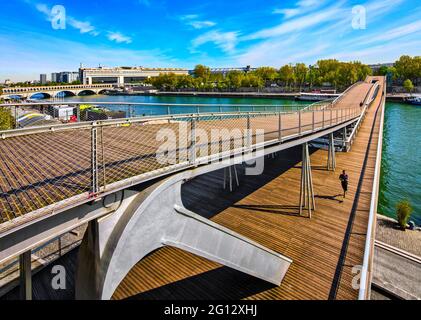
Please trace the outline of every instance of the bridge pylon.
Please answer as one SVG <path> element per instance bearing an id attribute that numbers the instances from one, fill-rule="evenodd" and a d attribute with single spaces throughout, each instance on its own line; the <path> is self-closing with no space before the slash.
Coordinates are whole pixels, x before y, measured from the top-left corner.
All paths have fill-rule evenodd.
<path id="1" fill-rule="evenodd" d="M 310 158 L 308 144 L 307 142 L 302 145 L 302 161 L 301 176 L 300 195 L 300 199 L 299 212 L 301 216 L 304 209 L 308 211 L 308 217 L 311 218 L 313 209 L 315 211 L 315 202 L 313 185 L 312 178 Z"/>

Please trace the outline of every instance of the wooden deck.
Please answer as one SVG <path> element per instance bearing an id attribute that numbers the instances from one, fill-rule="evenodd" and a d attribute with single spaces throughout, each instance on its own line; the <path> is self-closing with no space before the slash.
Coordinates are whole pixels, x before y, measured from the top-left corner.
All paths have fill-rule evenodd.
<path id="1" fill-rule="evenodd" d="M 370 108 L 350 152 L 337 154 L 337 168 L 335 172 L 326 171 L 327 150 L 312 150 L 311 159 L 316 205 L 312 220 L 298 215 L 300 176 L 300 148 L 295 148 L 279 153 L 278 158 L 266 160 L 264 174 L 257 177 L 241 175 L 240 187 L 233 193 L 222 190 L 222 172 L 203 175 L 183 186 L 183 200 L 187 208 L 202 215 L 292 259 L 292 263 L 281 285 L 277 287 L 260 280 L 177 249 L 166 247 L 156 251 L 138 263 L 124 279 L 114 294 L 113 299 L 336 299 L 357 299 L 358 291 L 352 287 L 353 267 L 362 264 L 376 157 L 376 152 L 382 107 L 380 92 Z M 346 199 L 342 199 L 338 176 L 342 169 L 347 170 L 350 180 L 349 191 Z M 354 97 L 354 103 L 358 102 L 363 94 Z M 383 86 L 383 78 L 378 79 Z"/>

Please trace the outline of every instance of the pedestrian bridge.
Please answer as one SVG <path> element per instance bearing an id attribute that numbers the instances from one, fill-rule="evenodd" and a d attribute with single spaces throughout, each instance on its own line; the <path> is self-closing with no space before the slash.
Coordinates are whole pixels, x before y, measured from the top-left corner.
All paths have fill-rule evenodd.
<path id="1" fill-rule="evenodd" d="M 18 96 L 22 98 L 29 99 L 35 95 L 42 94 L 46 98 L 53 98 L 57 97 L 61 93 L 76 96 L 84 94 L 100 94 L 104 92 L 113 88 L 113 84 L 93 84 L 89 85 L 72 85 L 50 86 L 21 87 L 12 87 L 3 89 L 3 93 L 0 98 L 6 99 L 10 99 L 14 97 Z"/>
<path id="2" fill-rule="evenodd" d="M 137 118 L 31 128 L 0 132 L 0 184 L 1 190 L 0 263 L 20 254 L 22 266 L 28 266 L 31 249 L 82 224 L 90 224 L 80 251 L 76 297 L 104 299 L 124 297 L 119 291 L 129 273 L 134 277 L 151 277 L 155 271 L 147 268 L 148 275 L 136 273 L 145 256 L 164 247 L 191 253 L 275 284 L 277 289 L 271 293 L 271 298 L 368 298 L 369 292 L 372 244 L 377 195 L 385 87 L 383 77 L 368 77 L 366 81 L 355 84 L 336 100 L 327 104 L 318 104 L 295 112 L 246 112 L 195 114 Z M 298 169 L 290 169 L 276 179 L 278 184 L 289 183 L 271 187 L 280 192 L 276 198 L 296 205 L 297 215 L 279 216 L 280 221 L 267 224 L 269 217 L 252 215 L 251 207 L 220 214 L 222 218 L 209 220 L 186 208 L 181 200 L 181 189 L 184 184 L 226 167 L 230 188 L 237 178 L 235 166 L 251 160 L 256 162 L 249 174 L 260 175 L 259 159 L 298 146 L 302 160 Z M 342 207 L 329 205 L 329 190 L 337 179 L 337 167 L 347 168 L 356 183 L 351 185 L 349 198 Z M 361 288 L 352 288 L 352 270 L 345 267 L 350 258 L 355 266 L 361 266 Z M 309 152 L 309 144 L 324 137 L 328 138 L 328 151 Z M 30 272 L 22 267 L 22 284 L 26 297 L 30 297 Z M 149 255 L 147 259 L 155 266 L 175 252 L 166 250 L 167 255 Z M 271 197 L 264 188 L 256 189 L 255 201 L 261 202 Z M 351 151 L 339 156 L 334 155 L 339 136 L 343 149 Z M 245 224 L 251 218 L 248 228 L 238 228 L 239 217 Z M 280 237 L 285 245 L 279 247 L 272 241 Z M 267 227 L 256 231 L 256 219 Z M 278 232 L 275 226 L 282 222 L 286 229 Z M 323 170 L 315 171 L 313 158 Z M 148 286 L 139 286 L 133 290 L 148 290 Z M 166 281 L 179 279 L 175 270 L 174 278 L 168 277 Z M 362 235 L 354 240 L 354 231 Z M 295 281 L 300 277 L 310 282 Z M 314 239 L 306 244 L 306 237 Z"/>

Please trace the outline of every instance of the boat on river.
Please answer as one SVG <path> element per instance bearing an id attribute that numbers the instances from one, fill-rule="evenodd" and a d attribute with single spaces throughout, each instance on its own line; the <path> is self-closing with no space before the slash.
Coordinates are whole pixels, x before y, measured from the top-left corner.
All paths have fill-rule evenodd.
<path id="1" fill-rule="evenodd" d="M 417 105 L 421 105 L 421 96 L 414 96 L 412 97 L 406 98 L 405 101 L 410 104 Z"/>

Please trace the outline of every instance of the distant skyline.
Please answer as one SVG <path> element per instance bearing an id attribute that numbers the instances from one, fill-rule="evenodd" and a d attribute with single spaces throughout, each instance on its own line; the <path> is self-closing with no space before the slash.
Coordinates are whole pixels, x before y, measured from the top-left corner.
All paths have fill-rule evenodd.
<path id="1" fill-rule="evenodd" d="M 39 79 L 39 75 L 62 71 L 76 71 L 81 63 L 86 67 L 107 66 L 131 66 L 192 68 L 199 63 L 212 67 L 269 66 L 279 67 L 287 63 L 303 62 L 312 65 L 319 59 L 336 58 L 342 61 L 359 60 L 366 64 L 392 62 L 404 54 L 421 56 L 421 3 L 417 0 L 338 0 L 270 0 L 214 1 L 172 0 L 113 0 L 91 1 L 67 0 L 17 0 L 3 2 L 0 16 L 0 83 L 7 79 L 18 81 Z M 62 5 L 66 11 L 66 29 L 54 29 L 52 25 L 53 15 L 51 9 L 56 5 Z M 355 24 L 362 8 L 367 12 L 365 29 Z"/>

